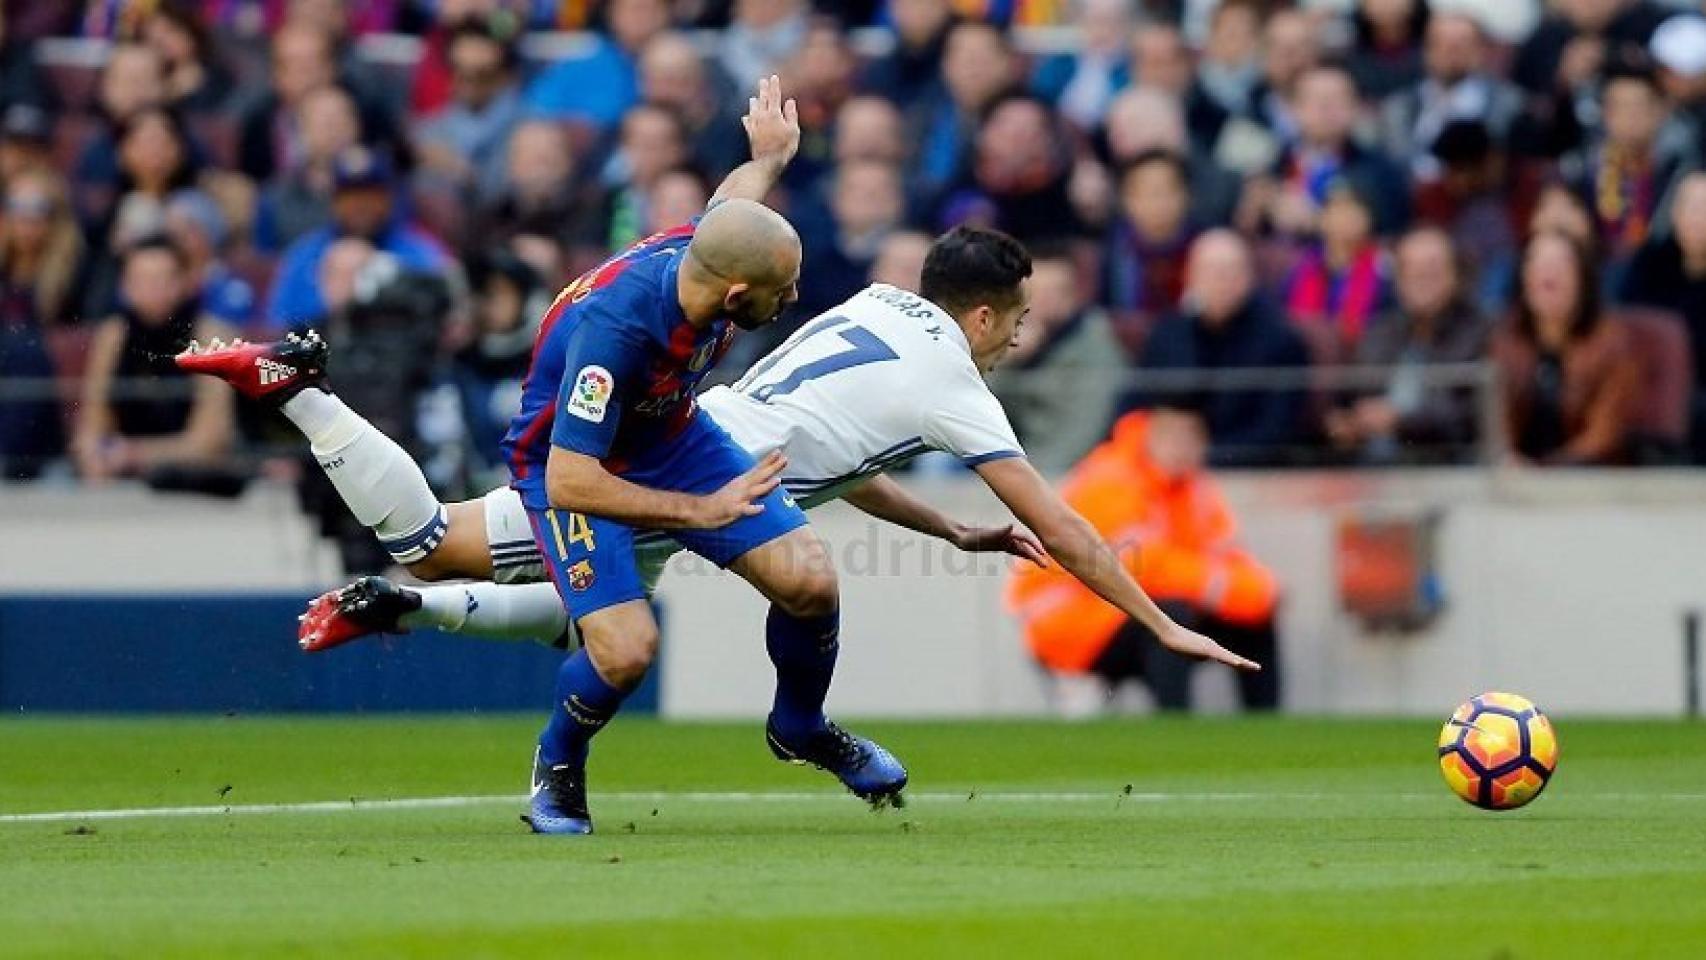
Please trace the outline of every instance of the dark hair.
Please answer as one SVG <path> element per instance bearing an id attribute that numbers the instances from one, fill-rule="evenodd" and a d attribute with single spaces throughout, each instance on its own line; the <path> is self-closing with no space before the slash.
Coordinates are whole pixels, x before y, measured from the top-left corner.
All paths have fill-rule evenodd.
<path id="1" fill-rule="evenodd" d="M 172 190 L 183 189 L 194 185 L 198 171 L 197 147 L 183 117 L 175 111 L 163 105 L 143 107 L 116 132 L 115 141 L 122 155 L 122 145 L 139 127 L 153 119 L 161 119 L 179 145 L 180 162 L 170 176 L 168 187 Z M 118 182 L 121 195 L 135 188 L 135 183 L 129 172 L 121 167 Z"/>
<path id="2" fill-rule="evenodd" d="M 175 260 L 180 268 L 187 266 L 187 258 L 185 252 L 165 234 L 149 234 L 133 242 L 125 249 L 122 260 L 126 265 L 135 257 L 147 252 L 165 252 Z"/>
<path id="3" fill-rule="evenodd" d="M 497 16 L 486 17 L 469 16 L 458 21 L 451 27 L 445 43 L 445 55 L 448 60 L 450 50 L 462 39 L 477 39 L 496 45 L 501 51 L 501 63 L 504 71 L 514 73 L 521 65 L 520 54 L 513 29 L 508 18 Z"/>
<path id="4" fill-rule="evenodd" d="M 986 304 L 1011 304 L 1019 297 L 1019 284 L 1032 273 L 1031 258 L 1024 246 L 1012 237 L 997 230 L 968 226 L 959 226 L 940 237 L 931 245 L 921 272 L 920 295 L 952 315 Z"/>
<path id="5" fill-rule="evenodd" d="M 1172 170 L 1180 183 L 1188 190 L 1191 182 L 1191 173 L 1189 162 L 1181 153 L 1164 147 L 1153 147 L 1141 151 L 1120 169 L 1117 181 L 1123 184 L 1125 179 L 1140 168 L 1154 164 L 1161 164 Z"/>
<path id="6" fill-rule="evenodd" d="M 1416 44 L 1425 33 L 1432 13 L 1428 0 L 1414 0 L 1408 23 L 1406 27 L 1410 44 Z M 1375 40 L 1373 23 L 1359 3 L 1353 15 L 1353 25 L 1355 36 L 1355 47 L 1364 50 L 1373 50 Z"/>
<path id="7" fill-rule="evenodd" d="M 1538 342 L 1538 330 L 1535 316 L 1526 298 L 1525 273 L 1531 253 L 1538 244 L 1547 240 L 1556 240 L 1565 244 L 1572 255 L 1578 286 L 1578 295 L 1574 315 L 1571 319 L 1569 334 L 1572 340 L 1581 340 L 1591 335 L 1602 321 L 1602 300 L 1597 267 L 1589 250 L 1568 235 L 1555 231 L 1542 231 L 1529 238 L 1521 252 L 1513 295 L 1515 320 L 1518 333 L 1528 342 Z"/>
<path id="8" fill-rule="evenodd" d="M 171 23 L 189 35 L 196 60 L 206 66 L 217 57 L 212 35 L 203 17 L 200 5 L 193 0 L 161 0 L 153 10 L 152 15 Z"/>
<path id="9" fill-rule="evenodd" d="M 1625 54 L 1615 58 L 1606 68 L 1600 88 L 1602 97 L 1612 84 L 1621 81 L 1633 82 L 1645 86 L 1652 95 L 1661 98 L 1665 95 L 1657 73 L 1646 59 L 1635 55 Z"/>

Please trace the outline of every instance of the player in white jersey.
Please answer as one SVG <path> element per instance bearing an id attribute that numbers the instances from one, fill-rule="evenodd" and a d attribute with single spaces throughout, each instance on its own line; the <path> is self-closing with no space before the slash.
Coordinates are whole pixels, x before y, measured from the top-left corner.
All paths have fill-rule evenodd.
<path id="1" fill-rule="evenodd" d="M 739 444 L 756 456 L 780 450 L 786 459 L 782 483 L 806 509 L 838 497 L 878 518 L 949 541 L 962 549 L 1005 551 L 1038 563 L 1052 558 L 1180 654 L 1256 670 L 1260 666 L 1175 623 L 1151 602 L 1091 526 L 1067 506 L 1025 458 L 1006 415 L 983 379 L 1008 351 L 1026 307 L 1022 281 L 1030 272 L 1029 257 L 1017 242 L 995 231 L 960 227 L 932 244 L 918 294 L 877 283 L 804 326 L 732 386 L 711 389 L 699 401 Z M 423 579 L 470 578 L 481 582 L 410 589 L 371 576 L 314 600 L 302 621 L 303 649 L 323 650 L 365 635 L 426 626 L 475 635 L 540 638 L 573 647 L 568 618 L 545 572 L 518 496 L 506 487 L 479 500 L 441 506 L 428 491 L 404 453 L 343 407 L 337 436 L 358 438 L 337 444 L 319 439 L 304 425 L 318 458 L 355 512 L 376 529 L 398 560 Z M 884 472 L 930 449 L 951 453 L 979 475 L 1023 524 L 984 528 L 963 526 L 912 495 Z M 666 531 L 648 531 L 635 538 L 649 588 L 676 547 Z M 291 404 L 337 402 L 330 394 L 312 390 L 295 393 L 282 408 L 295 421 Z M 387 535 L 382 523 L 421 534 Z M 352 473 L 374 482 L 351 483 Z M 419 518 L 399 525 L 399 514 Z"/>

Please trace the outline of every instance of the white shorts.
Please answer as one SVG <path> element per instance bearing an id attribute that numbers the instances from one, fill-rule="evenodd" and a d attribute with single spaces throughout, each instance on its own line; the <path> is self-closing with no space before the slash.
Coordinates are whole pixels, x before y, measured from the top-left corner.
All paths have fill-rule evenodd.
<path id="1" fill-rule="evenodd" d="M 545 582 L 548 576 L 525 509 L 517 492 L 508 487 L 500 487 L 483 496 L 486 530 L 493 566 L 493 581 L 501 584 Z M 683 548 L 674 539 L 658 531 L 637 531 L 635 539 L 636 562 L 647 594 L 653 594 L 669 559 Z"/>

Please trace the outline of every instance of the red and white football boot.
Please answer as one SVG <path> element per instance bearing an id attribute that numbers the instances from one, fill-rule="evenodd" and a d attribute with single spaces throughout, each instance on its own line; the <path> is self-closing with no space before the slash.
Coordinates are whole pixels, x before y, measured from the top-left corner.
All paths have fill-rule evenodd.
<path id="1" fill-rule="evenodd" d="M 315 330 L 302 335 L 291 333 L 279 341 L 252 343 L 237 339 L 228 344 L 216 338 L 205 346 L 193 340 L 186 350 L 173 358 L 181 370 L 222 378 L 246 398 L 278 405 L 307 387 L 324 385 L 329 347 Z"/>
<path id="2" fill-rule="evenodd" d="M 320 652 L 372 634 L 400 634 L 408 631 L 399 624 L 400 617 L 420 609 L 422 601 L 418 593 L 377 576 L 367 576 L 345 587 L 325 593 L 313 600 L 304 614 L 299 617 L 299 645 L 304 652 Z"/>

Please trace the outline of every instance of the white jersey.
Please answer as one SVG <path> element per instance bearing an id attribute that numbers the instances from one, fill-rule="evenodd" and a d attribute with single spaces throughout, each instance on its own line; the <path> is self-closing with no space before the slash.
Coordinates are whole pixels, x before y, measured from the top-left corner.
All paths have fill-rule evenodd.
<path id="1" fill-rule="evenodd" d="M 957 323 L 937 306 L 919 296 L 886 284 L 874 284 L 808 323 L 748 371 L 733 387 L 715 387 L 702 395 L 699 402 L 741 447 L 758 457 L 778 448 L 789 458 L 782 482 L 804 508 L 835 498 L 848 487 L 931 449 L 949 452 L 968 465 L 1024 455 L 1005 413 L 974 363 L 968 341 Z"/>

